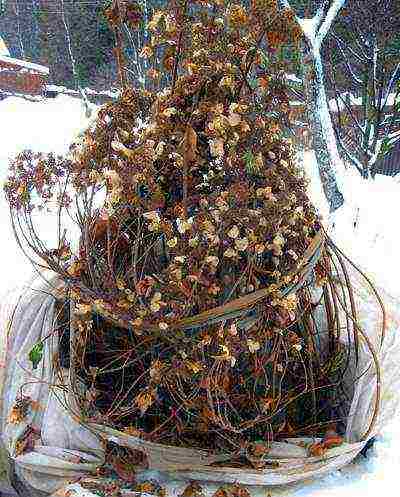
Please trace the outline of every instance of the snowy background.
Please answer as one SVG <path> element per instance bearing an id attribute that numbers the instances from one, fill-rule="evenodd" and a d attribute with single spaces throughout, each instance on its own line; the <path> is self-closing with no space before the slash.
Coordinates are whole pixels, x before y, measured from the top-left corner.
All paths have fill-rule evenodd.
<path id="1" fill-rule="evenodd" d="M 319 181 L 314 156 L 310 151 L 303 156 L 305 168 L 310 177 L 310 195 L 314 202 L 318 206 L 327 226 L 334 224 L 332 235 L 338 246 L 393 296 L 400 298 L 400 268 L 399 257 L 400 233 L 398 220 L 400 216 L 400 179 L 378 176 L 375 180 L 363 181 L 356 171 L 346 171 L 343 180 L 346 205 L 337 212 L 334 219 L 330 219 Z M 10 97 L 0 102 L 0 179 L 2 184 L 7 174 L 8 158 L 27 147 L 37 151 L 52 151 L 60 153 L 66 150 L 72 138 L 82 131 L 87 123 L 83 107 L 78 99 L 61 95 L 54 99 L 35 102 Z M 360 497 L 384 495 L 391 497 L 400 494 L 396 488 L 400 466 L 400 418 L 380 436 L 367 458 L 361 456 L 355 463 L 326 477 L 280 488 L 263 489 L 261 493 L 252 491 L 252 495 L 298 497 Z M 25 259 L 14 241 L 10 226 L 8 210 L 1 190 L 0 205 L 0 225 L 2 229 L 0 244 L 1 257 L 0 274 L 0 294 L 18 282 L 28 277 L 31 272 L 30 264 Z M 41 225 L 51 239 L 52 224 L 50 219 L 42 218 Z"/>

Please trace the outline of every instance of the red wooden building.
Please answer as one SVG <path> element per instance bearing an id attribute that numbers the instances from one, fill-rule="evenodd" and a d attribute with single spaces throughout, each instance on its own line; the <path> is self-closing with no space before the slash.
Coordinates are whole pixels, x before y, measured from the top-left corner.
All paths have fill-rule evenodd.
<path id="1" fill-rule="evenodd" d="M 45 89 L 46 84 L 48 79 L 49 71 L 47 67 L 37 64 L 21 60 L 11 57 L 7 48 L 0 35 L 0 92 L 31 95 L 41 95 Z"/>

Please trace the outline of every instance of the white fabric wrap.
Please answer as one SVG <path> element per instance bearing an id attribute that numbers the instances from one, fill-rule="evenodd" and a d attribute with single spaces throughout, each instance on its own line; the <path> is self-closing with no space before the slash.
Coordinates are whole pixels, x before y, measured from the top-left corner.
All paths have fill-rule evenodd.
<path id="1" fill-rule="evenodd" d="M 73 495 L 82 496 L 93 495 L 72 482 L 85 478 L 94 478 L 96 468 L 103 463 L 102 437 L 128 447 L 141 450 L 147 455 L 150 469 L 161 471 L 172 479 L 199 480 L 224 483 L 237 482 L 250 485 L 280 485 L 320 476 L 346 465 L 363 449 L 366 440 L 361 441 L 370 425 L 376 399 L 376 369 L 363 339 L 356 375 L 357 381 L 352 390 L 352 399 L 345 443 L 319 457 L 311 457 L 301 443 L 310 439 L 289 439 L 285 442 L 274 443 L 267 459 L 280 463 L 275 468 L 258 470 L 208 466 L 216 459 L 199 450 L 168 447 L 151 443 L 99 425 L 84 426 L 66 411 L 64 395 L 55 386 L 52 359 L 59 343 L 54 339 L 47 337 L 42 361 L 34 371 L 28 357 L 29 352 L 38 341 L 52 334 L 55 298 L 51 295 L 57 285 L 57 278 L 37 278 L 21 288 L 8 294 L 2 301 L 0 307 L 0 386 L 2 390 L 1 415 L 1 430 L 4 447 L 14 462 L 22 479 L 34 488 L 53 496 Z M 379 414 L 369 438 L 379 432 L 399 411 L 400 387 L 400 311 L 398 302 L 378 289 L 386 308 L 386 326 L 384 343 L 380 344 L 382 313 L 374 295 L 360 275 L 348 266 L 354 291 L 360 327 L 373 345 L 381 366 L 381 397 Z M 41 407 L 33 412 L 21 423 L 11 423 L 9 417 L 16 398 L 22 387 L 23 394 L 40 403 Z M 33 449 L 19 456 L 16 452 L 16 444 L 28 426 L 33 427 L 41 434 Z"/>

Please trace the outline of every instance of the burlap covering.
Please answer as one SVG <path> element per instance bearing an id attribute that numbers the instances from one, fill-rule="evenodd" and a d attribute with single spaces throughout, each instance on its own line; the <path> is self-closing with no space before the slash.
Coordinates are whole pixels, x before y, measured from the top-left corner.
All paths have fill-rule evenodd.
<path id="1" fill-rule="evenodd" d="M 52 361 L 58 346 L 56 339 L 46 338 L 43 359 L 34 372 L 27 356 L 35 343 L 51 334 L 54 316 L 56 279 L 47 275 L 47 281 L 36 277 L 26 285 L 8 294 L 1 302 L 0 315 L 1 351 L 0 385 L 2 389 L 1 408 L 1 429 L 3 444 L 9 456 L 14 462 L 19 478 L 32 488 L 49 495 L 91 495 L 79 485 L 70 486 L 71 482 L 92 477 L 97 467 L 103 463 L 103 453 L 100 435 L 122 445 L 141 450 L 147 455 L 150 469 L 170 472 L 171 477 L 219 482 L 237 482 L 250 485 L 280 485 L 319 476 L 346 465 L 361 451 L 367 440 L 379 432 L 398 412 L 400 396 L 400 310 L 398 302 L 378 289 L 386 307 L 386 325 L 384 342 L 381 346 L 382 312 L 370 287 L 358 272 L 349 266 L 348 271 L 353 285 L 360 327 L 366 335 L 361 346 L 359 363 L 354 373 L 357 380 L 349 392 L 352 398 L 345 443 L 339 447 L 331 449 L 322 457 L 311 457 L 301 443 L 309 440 L 289 439 L 285 442 L 273 443 L 268 457 L 271 462 L 279 463 L 266 470 L 209 467 L 215 459 L 201 451 L 153 444 L 100 425 L 82 426 L 66 409 L 59 389 L 53 388 L 54 376 Z M 11 423 L 10 416 L 16 397 L 22 386 L 24 394 L 40 404 L 40 408 L 33 410 L 21 423 Z M 381 367 L 380 387 L 381 391 L 379 413 L 372 431 L 366 435 L 376 403 L 377 379 L 376 369 L 366 344 L 366 339 L 373 345 Z M 18 456 L 20 442 L 33 430 L 36 440 L 32 449 Z M 320 321 L 320 330 L 324 329 L 324 323 Z M 66 380 L 70 373 L 65 369 Z"/>

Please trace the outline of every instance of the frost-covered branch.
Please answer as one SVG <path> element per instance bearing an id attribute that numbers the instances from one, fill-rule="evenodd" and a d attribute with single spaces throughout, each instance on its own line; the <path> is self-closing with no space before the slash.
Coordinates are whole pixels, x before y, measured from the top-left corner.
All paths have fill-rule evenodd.
<path id="1" fill-rule="evenodd" d="M 295 14 L 295 18 L 309 42 L 316 48 L 320 48 L 335 19 L 339 12 L 346 2 L 346 0 L 333 0 L 325 15 L 325 10 L 329 3 L 329 0 L 322 0 L 313 18 L 312 19 L 302 18 Z M 290 1 L 291 0 L 281 0 L 281 4 L 283 8 L 288 9 L 292 12 L 295 13 Z"/>
<path id="2" fill-rule="evenodd" d="M 346 2 L 346 0 L 334 0 L 330 6 L 326 15 L 323 20 L 321 25 L 316 34 L 316 42 L 319 48 L 321 48 L 323 42 L 333 23 L 339 12 L 342 8 Z"/>

